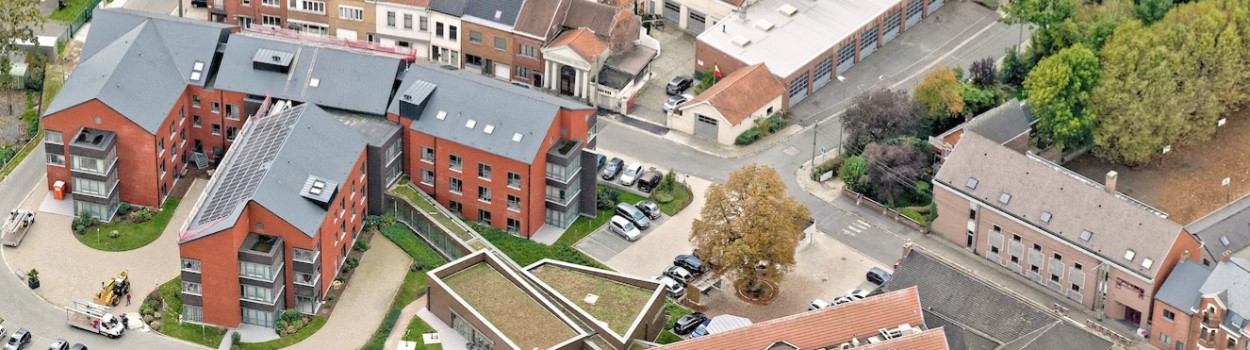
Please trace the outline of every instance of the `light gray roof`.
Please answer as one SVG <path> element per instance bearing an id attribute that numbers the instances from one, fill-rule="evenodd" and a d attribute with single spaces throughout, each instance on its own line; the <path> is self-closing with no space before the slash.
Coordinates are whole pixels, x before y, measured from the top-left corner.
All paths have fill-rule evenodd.
<path id="1" fill-rule="evenodd" d="M 1198 306 L 1199 300 L 1202 294 L 1199 289 L 1211 273 L 1211 271 L 1199 264 L 1188 260 L 1181 260 L 1169 275 L 1155 296 L 1158 300 L 1178 309 L 1187 314 L 1191 314 Z"/>
<path id="2" fill-rule="evenodd" d="M 1218 295 L 1225 306 L 1233 315 L 1224 318 L 1225 323 L 1236 329 L 1244 329 L 1247 325 L 1247 317 L 1250 317 L 1250 261 L 1234 257 L 1227 261 L 1218 263 L 1198 291 L 1204 296 Z"/>
<path id="3" fill-rule="evenodd" d="M 299 43 L 245 32 L 233 35 L 229 38 L 214 87 L 226 90 L 315 104 L 325 107 L 378 115 L 384 115 L 396 78 L 405 63 L 400 57 L 378 53 L 306 43 Z M 289 73 L 258 69 L 254 68 L 253 59 L 262 51 L 276 51 L 292 55 Z"/>
<path id="4" fill-rule="evenodd" d="M 806 66 L 817 57 L 835 48 L 839 43 L 882 15 L 889 9 L 901 4 L 901 0 L 834 0 L 812 1 L 788 0 L 762 0 L 747 8 L 747 21 L 732 16 L 709 28 L 699 35 L 696 39 L 748 65 L 765 63 L 774 75 L 786 77 Z M 787 15 L 778 9 L 784 8 L 797 10 L 793 15 Z M 760 28 L 763 23 L 771 23 L 773 28 L 766 31 Z M 740 39 L 749 40 L 745 47 L 734 42 Z"/>
<path id="5" fill-rule="evenodd" d="M 1039 346 L 1025 346 L 1030 341 L 1016 341 L 1059 327 L 1062 333 L 1078 332 L 1089 334 L 1070 337 L 1069 346 L 1061 349 L 1110 349 L 1112 342 L 1067 324 L 1058 318 L 1034 305 L 966 273 L 918 249 L 913 249 L 901 262 L 890 280 L 882 287 L 887 291 L 901 290 L 915 286 L 918 290 L 921 304 L 925 306 L 925 320 L 930 329 L 941 325 L 950 340 L 953 333 L 956 338 L 950 344 L 952 350 L 970 349 L 975 350 L 996 348 L 1010 343 L 1019 345 L 1020 349 L 1052 349 Z M 965 347 L 956 347 L 958 342 Z"/>
<path id="6" fill-rule="evenodd" d="M 412 65 L 398 91 L 406 92 L 415 84 L 430 84 L 435 86 L 423 103 L 420 116 L 400 116 L 412 119 L 411 128 L 422 133 L 525 163 L 531 163 L 544 148 L 546 134 L 560 110 L 588 110 L 593 108 L 571 100 L 512 85 L 506 82 L 459 70 L 450 70 L 428 65 Z M 400 115 L 400 101 L 406 94 L 400 93 L 391 104 L 388 113 Z M 485 131 L 487 127 L 494 128 L 489 135 Z M 513 141 L 517 134 L 521 135 L 519 142 Z M 443 113 L 443 120 L 437 117 Z M 473 127 L 467 127 L 471 120 Z"/>
<path id="7" fill-rule="evenodd" d="M 365 147 L 365 140 L 354 131 L 317 106 L 305 104 L 264 116 L 250 119 L 227 154 L 204 195 L 179 242 L 185 242 L 216 233 L 235 225 L 247 203 L 254 202 L 272 212 L 284 221 L 311 237 L 315 235 L 327 212 L 326 206 L 302 195 L 311 176 L 327 180 L 340 188 L 355 180 L 347 178 Z"/>
<path id="8" fill-rule="evenodd" d="M 339 121 L 356 131 L 366 139 L 369 145 L 376 147 L 382 146 L 393 137 L 400 132 L 401 128 L 399 124 L 389 122 L 385 118 L 377 116 L 370 116 L 338 110 L 331 110 L 327 109 L 326 111 L 337 117 Z"/>
<path id="9" fill-rule="evenodd" d="M 1031 116 L 1030 109 L 1023 101 L 1013 99 L 997 107 L 981 114 L 963 124 L 964 129 L 981 135 L 1001 144 L 1009 141 L 1028 132 L 1036 119 Z"/>
<path id="10" fill-rule="evenodd" d="M 976 199 L 982 205 L 996 208 L 1106 260 L 1135 273 L 1149 281 L 1154 279 L 1182 229 L 1179 225 L 1167 219 L 1165 214 L 1120 193 L 1110 194 L 1100 184 L 1038 157 L 1020 154 L 978 134 L 967 131 L 962 137 L 935 177 L 935 183 Z M 1040 221 L 1043 212 L 1052 213 L 1049 222 Z M 1081 239 L 1082 231 L 1092 232 L 1088 240 Z M 976 179 L 975 189 L 968 186 L 970 179 Z M 1125 259 L 1128 250 L 1133 250 L 1132 259 Z M 1152 259 L 1149 267 L 1142 266 L 1146 259 Z M 1001 200 L 1004 194 L 1009 195 L 1006 205 Z"/>
<path id="11" fill-rule="evenodd" d="M 470 0 L 465 7 L 463 16 L 469 16 L 503 25 L 511 28 L 516 22 L 523 0 Z"/>
<path id="12" fill-rule="evenodd" d="M 230 27 L 205 21 L 187 22 L 162 16 L 141 15 L 128 10 L 110 10 L 97 11 L 78 66 L 45 111 L 45 117 L 86 102 L 96 99 L 150 132 L 155 132 L 181 96 L 187 85 L 203 85 L 209 78 L 214 52 L 218 44 L 228 33 Z M 201 69 L 197 79 L 191 79 L 197 61 Z"/>
<path id="13" fill-rule="evenodd" d="M 1204 247 L 1212 258 L 1217 257 L 1226 250 L 1236 253 L 1245 249 L 1250 245 L 1250 196 L 1245 196 L 1187 225 L 1187 230 L 1196 235 L 1203 241 Z"/>

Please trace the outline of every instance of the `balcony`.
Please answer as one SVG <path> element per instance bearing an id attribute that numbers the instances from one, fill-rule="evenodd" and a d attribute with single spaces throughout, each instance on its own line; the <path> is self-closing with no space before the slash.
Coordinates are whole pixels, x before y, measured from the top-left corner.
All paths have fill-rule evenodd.
<path id="1" fill-rule="evenodd" d="M 280 285 L 275 289 L 266 291 L 267 293 L 250 294 L 246 292 L 240 295 L 240 300 L 250 303 L 268 306 L 278 306 L 277 302 L 284 294 L 285 286 Z"/>
<path id="2" fill-rule="evenodd" d="M 581 171 L 580 158 L 581 141 L 564 139 L 558 142 L 548 150 L 547 157 L 547 169 L 546 178 L 561 183 L 567 183 Z"/>
<path id="3" fill-rule="evenodd" d="M 77 150 L 100 151 L 104 151 L 92 155 L 100 158 L 104 158 L 108 151 L 114 149 L 116 145 L 116 134 L 110 131 L 87 128 L 82 128 L 70 143 L 71 153 L 78 154 Z"/>
<path id="4" fill-rule="evenodd" d="M 320 281 L 321 276 L 320 272 L 313 274 L 301 272 L 295 272 L 295 277 L 293 283 L 297 285 L 307 286 L 314 287 L 318 285 Z"/>
<path id="5" fill-rule="evenodd" d="M 561 207 L 566 208 L 571 205 L 571 202 L 576 199 L 581 190 L 580 187 L 574 187 L 567 189 L 560 189 L 549 186 L 547 188 L 546 200 L 552 204 L 556 204 Z"/>
<path id="6" fill-rule="evenodd" d="M 320 255 L 320 250 L 311 251 L 297 248 L 293 249 L 293 261 L 297 262 L 313 264 L 317 262 Z"/>

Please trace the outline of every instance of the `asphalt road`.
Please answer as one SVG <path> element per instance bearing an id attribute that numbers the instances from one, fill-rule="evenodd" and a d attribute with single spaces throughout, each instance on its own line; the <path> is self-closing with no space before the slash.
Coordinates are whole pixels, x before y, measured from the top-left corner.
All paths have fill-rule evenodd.
<path id="1" fill-rule="evenodd" d="M 204 349 L 199 346 L 155 334 L 133 331 L 118 339 L 110 339 L 71 327 L 65 323 L 66 310 L 55 307 L 39 298 L 25 285 L 24 275 L 10 270 L 6 262 L 0 274 L 0 318 L 4 319 L 3 326 L 11 333 L 19 328 L 26 328 L 33 334 L 34 340 L 31 349 L 45 348 L 58 338 L 63 338 L 73 343 L 82 343 L 92 349 L 115 350 L 150 349 Z M 46 170 L 45 165 L 46 154 L 42 148 L 36 148 L 13 172 L 0 183 L 0 209 L 6 211 L 19 205 L 42 178 Z M 0 259 L 9 249 L 22 249 L 7 247 L 0 248 Z"/>

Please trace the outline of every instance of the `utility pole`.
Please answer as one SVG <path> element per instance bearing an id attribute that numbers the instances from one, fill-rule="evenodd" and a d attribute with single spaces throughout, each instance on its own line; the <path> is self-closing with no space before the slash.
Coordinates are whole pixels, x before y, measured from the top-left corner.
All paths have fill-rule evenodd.
<path id="1" fill-rule="evenodd" d="M 813 128 L 813 147 L 811 153 L 811 169 L 815 169 L 816 165 L 815 162 L 815 158 L 817 146 L 817 137 L 819 124 L 819 120 L 817 120 Z"/>
<path id="2" fill-rule="evenodd" d="M 177 0 L 178 2 L 178 17 L 182 18 L 184 15 L 183 2 L 186 0 Z M 211 0 L 214 1 L 225 1 L 223 0 Z"/>

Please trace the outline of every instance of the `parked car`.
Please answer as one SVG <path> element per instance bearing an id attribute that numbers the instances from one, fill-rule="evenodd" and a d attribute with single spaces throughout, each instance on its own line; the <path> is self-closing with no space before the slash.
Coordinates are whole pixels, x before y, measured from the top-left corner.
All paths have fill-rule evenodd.
<path id="1" fill-rule="evenodd" d="M 870 295 L 869 291 L 858 289 L 852 289 L 847 291 L 847 296 L 854 300 L 861 300 L 866 298 Z"/>
<path id="2" fill-rule="evenodd" d="M 617 215 L 610 218 L 609 229 L 610 231 L 620 236 L 626 240 L 632 242 L 637 240 L 642 234 L 640 230 L 630 221 L 623 217 Z"/>
<path id="3" fill-rule="evenodd" d="M 676 266 L 670 266 L 664 271 L 663 275 L 672 278 L 677 281 L 683 284 L 688 284 L 693 279 L 693 275 L 687 270 L 683 268 Z"/>
<path id="4" fill-rule="evenodd" d="M 677 107 L 684 103 L 689 101 L 694 98 L 692 95 L 686 94 L 682 94 L 680 95 L 672 96 L 664 103 L 664 107 L 663 112 L 667 113 L 676 111 Z"/>
<path id="5" fill-rule="evenodd" d="M 641 230 L 649 229 L 650 225 L 650 221 L 646 215 L 642 211 L 630 204 L 622 202 L 617 204 L 615 215 L 619 215 L 633 223 Z"/>
<path id="6" fill-rule="evenodd" d="M 620 183 L 626 186 L 633 186 L 643 171 L 643 166 L 639 163 L 635 163 L 624 169 L 624 170 L 620 175 Z"/>
<path id="7" fill-rule="evenodd" d="M 694 331 L 690 333 L 689 337 L 692 339 L 698 338 L 709 334 L 707 327 L 710 323 L 711 320 L 706 320 L 696 327 Z"/>
<path id="8" fill-rule="evenodd" d="M 624 167 L 624 162 L 620 158 L 614 157 L 612 159 L 606 162 L 601 173 L 601 178 L 605 180 L 611 180 L 620 174 Z"/>
<path id="9" fill-rule="evenodd" d="M 663 176 L 663 174 L 655 170 L 648 170 L 638 177 L 637 183 L 640 191 L 649 192 L 658 186 Z"/>
<path id="10" fill-rule="evenodd" d="M 700 312 L 693 312 L 679 318 L 672 328 L 672 333 L 679 335 L 686 335 L 691 333 L 700 325 L 709 320 L 709 318 L 704 314 Z"/>
<path id="11" fill-rule="evenodd" d="M 845 296 L 841 296 L 834 298 L 831 302 L 831 304 L 835 305 L 839 305 L 849 303 L 853 301 L 854 300 L 849 297 Z"/>
<path id="12" fill-rule="evenodd" d="M 877 267 L 873 267 L 866 275 L 866 279 L 870 282 L 879 285 L 881 285 L 887 282 L 891 279 L 891 275 L 883 269 Z"/>
<path id="13" fill-rule="evenodd" d="M 674 77 L 667 85 L 665 90 L 667 95 L 676 95 L 681 93 L 690 88 L 693 84 L 693 77 L 684 75 L 680 75 Z"/>
<path id="14" fill-rule="evenodd" d="M 18 328 L 9 338 L 5 344 L 3 350 L 19 350 L 24 349 L 29 346 L 33 338 L 30 332 L 23 328 Z"/>
<path id="15" fill-rule="evenodd" d="M 517 82 L 512 82 L 511 84 L 515 86 L 527 89 L 531 88 L 530 87 L 530 86 L 526 84 Z"/>
<path id="16" fill-rule="evenodd" d="M 807 310 L 812 311 L 822 309 L 830 306 L 830 303 L 825 301 L 821 299 L 814 299 L 809 305 Z"/>
<path id="17" fill-rule="evenodd" d="M 605 164 L 607 159 L 606 156 L 597 153 L 596 158 L 596 165 L 597 163 L 596 169 L 600 169 L 603 168 Z"/>
<path id="18" fill-rule="evenodd" d="M 664 286 L 669 297 L 675 299 L 679 299 L 683 297 L 685 292 L 685 286 L 670 277 L 659 275 L 652 276 L 652 280 L 657 282 Z"/>
<path id="19" fill-rule="evenodd" d="M 57 339 L 49 348 L 49 350 L 69 350 L 70 347 L 68 342 L 66 340 L 62 339 Z"/>
<path id="20" fill-rule="evenodd" d="M 7 336 L 6 338 L 7 333 L 7 329 L 2 325 L 0 325 L 0 339 L 7 340 Z"/>
<path id="21" fill-rule="evenodd" d="M 693 255 L 679 255 L 675 257 L 673 265 L 683 268 L 697 276 L 705 273 L 704 267 L 700 259 Z"/>
<path id="22" fill-rule="evenodd" d="M 73 345 L 70 350 L 88 350 L 87 346 L 84 345 L 80 343 L 77 343 Z"/>
<path id="23" fill-rule="evenodd" d="M 655 202 L 648 200 L 644 200 L 635 204 L 635 207 L 645 213 L 649 219 L 653 220 L 657 219 L 661 217 L 662 213 L 659 206 Z"/>

